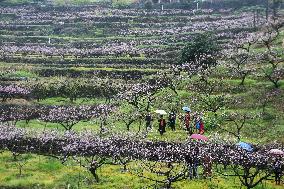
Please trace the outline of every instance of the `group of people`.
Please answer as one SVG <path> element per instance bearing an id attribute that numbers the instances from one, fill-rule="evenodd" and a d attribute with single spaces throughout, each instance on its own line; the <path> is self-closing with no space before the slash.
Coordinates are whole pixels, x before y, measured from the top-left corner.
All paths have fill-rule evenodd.
<path id="1" fill-rule="evenodd" d="M 212 168 L 213 164 L 212 159 L 209 155 L 205 155 L 201 158 L 199 160 L 199 148 L 197 147 L 195 147 L 192 155 L 188 155 L 185 157 L 185 161 L 188 167 L 189 173 L 189 177 L 190 179 L 197 178 L 199 177 L 198 172 L 199 172 L 197 167 L 201 165 L 203 168 L 203 177 L 206 178 L 211 177 L 212 175 Z"/>
<path id="2" fill-rule="evenodd" d="M 185 131 L 186 129 L 189 135 L 190 135 L 194 133 L 203 134 L 204 134 L 205 130 L 204 127 L 204 123 L 202 119 L 202 115 L 195 114 L 191 115 L 190 112 L 191 111 L 185 111 L 185 114 L 180 116 L 181 123 L 183 123 Z M 166 122 L 166 121 L 163 114 L 160 114 L 160 116 L 158 122 L 159 123 L 158 130 L 160 133 L 160 135 L 163 135 L 166 131 L 166 126 L 168 125 L 172 131 L 175 131 L 176 129 L 176 122 L 177 116 L 174 110 L 169 113 L 168 120 L 168 122 Z M 152 116 L 150 112 L 148 112 L 145 118 L 146 124 L 146 129 L 152 128 L 152 124 L 153 120 Z"/>

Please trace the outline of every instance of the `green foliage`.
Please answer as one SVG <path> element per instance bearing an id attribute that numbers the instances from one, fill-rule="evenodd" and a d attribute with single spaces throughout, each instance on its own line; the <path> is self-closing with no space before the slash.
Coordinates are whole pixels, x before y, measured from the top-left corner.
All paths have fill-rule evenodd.
<path id="1" fill-rule="evenodd" d="M 149 0 L 145 2 L 144 7 L 146 9 L 152 9 L 153 8 L 153 4 L 151 0 Z"/>
<path id="2" fill-rule="evenodd" d="M 211 131 L 217 129 L 220 124 L 220 118 L 216 116 L 211 114 L 208 114 L 204 116 L 204 125 L 206 132 Z"/>
<path id="3" fill-rule="evenodd" d="M 21 4 L 33 2 L 30 0 L 0 0 L 0 4 L 2 2 L 10 4 Z"/>
<path id="4" fill-rule="evenodd" d="M 191 64 L 195 67 L 200 67 L 205 68 L 216 65 L 217 61 L 217 56 L 220 49 L 213 35 L 204 33 L 200 34 L 196 34 L 193 38 L 191 42 L 190 42 L 182 49 L 181 54 L 180 63 L 187 63 Z"/>
<path id="5" fill-rule="evenodd" d="M 4 76 L 8 77 L 14 77 L 18 78 L 19 77 L 26 78 L 30 78 L 37 77 L 37 75 L 28 71 L 22 70 L 17 71 L 6 75 Z"/>
<path id="6" fill-rule="evenodd" d="M 37 166 L 39 171 L 46 172 L 51 172 L 51 173 L 55 171 L 60 170 L 62 167 L 63 169 L 64 164 L 63 166 L 59 161 L 54 161 L 54 159 L 50 158 L 51 159 L 47 159 L 44 163 L 43 161 L 39 161 L 36 166 Z"/>
<path id="7" fill-rule="evenodd" d="M 112 6 L 115 8 L 125 8 L 129 7 L 129 6 L 132 2 L 128 0 L 113 0 L 112 2 Z"/>

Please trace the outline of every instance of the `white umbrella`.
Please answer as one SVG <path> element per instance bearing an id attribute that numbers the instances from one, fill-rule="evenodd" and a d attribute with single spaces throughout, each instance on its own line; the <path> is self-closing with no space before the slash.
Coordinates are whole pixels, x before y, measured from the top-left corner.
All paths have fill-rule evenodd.
<path id="1" fill-rule="evenodd" d="M 190 107 L 186 106 L 185 106 L 181 109 L 188 112 L 192 112 L 191 111 Z"/>
<path id="2" fill-rule="evenodd" d="M 271 154 L 280 155 L 284 155 L 284 151 L 277 149 L 273 149 L 269 150 L 270 155 Z"/>
<path id="3" fill-rule="evenodd" d="M 166 115 L 167 114 L 165 110 L 155 110 L 155 114 L 156 113 L 163 115 Z"/>

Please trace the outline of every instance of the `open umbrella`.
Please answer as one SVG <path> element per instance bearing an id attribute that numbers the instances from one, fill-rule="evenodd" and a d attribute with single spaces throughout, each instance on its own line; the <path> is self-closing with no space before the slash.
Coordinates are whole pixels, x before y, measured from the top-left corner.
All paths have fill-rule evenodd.
<path id="1" fill-rule="evenodd" d="M 189 137 L 192 139 L 195 139 L 207 141 L 208 139 L 206 136 L 198 134 L 193 134 Z"/>
<path id="2" fill-rule="evenodd" d="M 252 145 L 244 142 L 240 142 L 236 144 L 236 145 L 245 150 L 249 152 L 252 152 L 253 150 L 253 149 Z"/>
<path id="3" fill-rule="evenodd" d="M 191 109 L 189 107 L 185 106 L 181 109 L 188 112 L 191 112 Z"/>
<path id="4" fill-rule="evenodd" d="M 167 114 L 165 110 L 155 110 L 155 113 L 157 113 L 161 115 L 166 115 Z"/>
<path id="5" fill-rule="evenodd" d="M 277 149 L 273 149 L 269 150 L 270 155 L 271 154 L 278 155 L 284 155 L 284 151 Z"/>

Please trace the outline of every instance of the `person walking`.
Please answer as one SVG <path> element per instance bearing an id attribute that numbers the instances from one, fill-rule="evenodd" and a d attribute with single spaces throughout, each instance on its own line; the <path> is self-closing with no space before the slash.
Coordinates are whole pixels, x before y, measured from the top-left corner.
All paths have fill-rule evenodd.
<path id="1" fill-rule="evenodd" d="M 210 156 L 210 154 L 209 156 L 208 154 L 204 156 L 203 161 L 203 174 L 204 178 L 211 177 L 212 175 L 212 160 Z"/>
<path id="2" fill-rule="evenodd" d="M 150 123 L 154 120 L 153 119 L 150 112 L 148 112 L 145 118 L 146 124 L 146 131 L 149 127 L 150 130 L 152 128 L 152 124 Z"/>
<path id="3" fill-rule="evenodd" d="M 193 147 L 195 148 L 191 150 L 193 151 L 185 156 L 185 161 L 188 168 L 189 177 L 190 179 L 197 178 L 198 178 L 198 173 L 199 157 L 199 149 L 196 145 L 196 147 Z"/>
<path id="4" fill-rule="evenodd" d="M 200 125 L 199 130 L 199 134 L 203 135 L 205 131 L 204 124 L 204 123 L 201 117 L 200 116 L 200 121 L 199 119 Z"/>
<path id="5" fill-rule="evenodd" d="M 198 131 L 198 134 L 202 134 L 200 135 L 204 134 L 205 130 L 204 129 L 204 123 L 201 117 L 202 116 L 198 116 L 196 119 L 195 124 L 196 131 Z"/>
<path id="6" fill-rule="evenodd" d="M 163 134 L 164 133 L 165 133 L 166 122 L 164 118 L 163 119 L 163 115 L 160 115 L 159 123 L 159 127 L 158 132 L 159 130 L 161 137 Z"/>
<path id="7" fill-rule="evenodd" d="M 282 171 L 283 173 L 283 167 L 281 166 L 281 162 L 280 157 L 277 157 L 273 167 L 274 168 L 275 180 L 276 185 L 280 185 L 281 183 Z"/>
<path id="8" fill-rule="evenodd" d="M 170 126 L 172 131 L 175 131 L 176 117 L 176 115 L 174 111 L 172 111 L 169 116 L 169 126 Z"/>
<path id="9" fill-rule="evenodd" d="M 191 117 L 190 116 L 190 112 L 188 111 L 187 110 L 184 118 L 184 121 L 185 127 L 188 132 L 190 135 L 193 134 L 192 127 L 191 129 L 190 123 Z"/>

